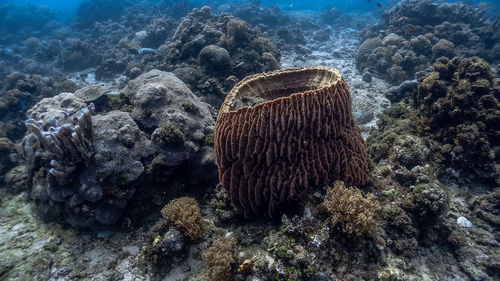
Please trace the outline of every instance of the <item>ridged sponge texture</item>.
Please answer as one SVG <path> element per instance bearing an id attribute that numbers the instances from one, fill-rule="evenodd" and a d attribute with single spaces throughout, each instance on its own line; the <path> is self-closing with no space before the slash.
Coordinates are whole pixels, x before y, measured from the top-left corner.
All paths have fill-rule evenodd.
<path id="1" fill-rule="evenodd" d="M 231 201 L 234 206 L 243 210 L 246 217 L 260 213 L 265 213 L 272 217 L 297 204 L 314 186 L 331 184 L 334 180 L 342 180 L 348 185 L 363 185 L 367 178 L 366 145 L 351 113 L 351 99 L 348 87 L 338 71 L 324 66 L 315 66 L 280 70 L 248 76 L 237 84 L 227 96 L 221 108 L 216 122 L 215 143 L 216 159 L 219 170 L 219 178 L 224 189 L 229 193 Z M 243 97 L 260 97 L 268 101 L 252 107 L 245 107 L 235 110 L 231 108 L 233 102 Z"/>

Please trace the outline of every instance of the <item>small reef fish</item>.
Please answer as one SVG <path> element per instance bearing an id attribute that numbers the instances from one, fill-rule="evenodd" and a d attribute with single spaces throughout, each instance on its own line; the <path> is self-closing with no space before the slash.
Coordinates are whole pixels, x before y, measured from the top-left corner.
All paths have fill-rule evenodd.
<path id="1" fill-rule="evenodd" d="M 156 52 L 157 51 L 151 48 L 142 48 L 138 50 L 138 53 L 141 54 L 145 53 L 148 54 L 155 54 Z"/>

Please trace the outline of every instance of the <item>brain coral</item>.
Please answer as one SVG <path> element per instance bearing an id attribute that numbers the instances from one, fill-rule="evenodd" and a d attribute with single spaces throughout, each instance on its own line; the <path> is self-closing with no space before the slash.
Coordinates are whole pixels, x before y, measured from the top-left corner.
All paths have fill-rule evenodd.
<path id="1" fill-rule="evenodd" d="M 220 110 L 216 124 L 215 141 L 216 160 L 219 170 L 219 179 L 230 197 L 234 206 L 243 210 L 247 218 L 253 213 L 265 212 L 272 216 L 296 204 L 302 196 L 308 192 L 312 186 L 329 184 L 335 180 L 341 180 L 350 185 L 364 184 L 367 178 L 367 166 L 365 150 L 365 143 L 353 118 L 351 110 L 351 99 L 348 87 L 338 71 L 329 67 L 318 66 L 314 67 L 292 68 L 248 76 L 237 84 L 227 96 Z M 232 111 L 232 103 L 242 97 L 260 97 L 268 101 L 252 107 L 244 107 Z"/>

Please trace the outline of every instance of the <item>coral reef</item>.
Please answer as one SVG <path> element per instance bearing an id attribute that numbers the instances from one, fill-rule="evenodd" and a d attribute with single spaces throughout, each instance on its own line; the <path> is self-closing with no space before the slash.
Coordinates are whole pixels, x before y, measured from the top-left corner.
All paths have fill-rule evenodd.
<path id="1" fill-rule="evenodd" d="M 500 80 L 492 73 L 489 65 L 483 60 L 476 57 L 461 60 L 457 58 L 451 60 L 444 58 L 437 60 L 433 67 L 433 72 L 419 83 L 417 99 L 416 103 L 423 117 L 422 127 L 442 145 L 443 164 L 447 167 L 459 170 L 462 178 L 475 178 L 488 181 L 493 183 L 500 184 L 500 172 L 498 162 L 498 143 L 500 132 L 497 127 L 500 121 L 500 107 L 499 103 L 500 93 Z"/>
<path id="2" fill-rule="evenodd" d="M 38 75 L 31 75 L 19 73 L 12 73 L 0 82 L 0 136 L 8 138 L 13 141 L 18 141 L 23 137 L 25 130 L 23 123 L 26 118 L 26 111 L 37 102 L 44 98 L 49 97 L 61 92 L 77 90 L 77 86 L 73 82 L 69 81 L 55 79 Z"/>
<path id="3" fill-rule="evenodd" d="M 144 31 L 145 35 L 140 41 L 142 46 L 145 48 L 157 48 L 163 44 L 168 39 L 175 27 L 172 21 L 168 21 L 162 18 L 155 18 L 146 26 Z"/>
<path id="4" fill-rule="evenodd" d="M 21 5 L 4 4 L 0 6 L 0 32 L 2 35 L 0 38 L 0 44 L 4 45 L 5 44 L 12 43 L 16 41 L 21 41 L 30 37 L 31 36 L 37 36 L 50 31 L 55 28 L 49 24 L 54 21 L 56 17 L 55 13 L 50 9 L 46 7 L 35 5 L 22 6 Z"/>
<path id="5" fill-rule="evenodd" d="M 133 80 L 119 93 L 134 104 L 131 115 L 134 120 L 142 130 L 150 134 L 153 144 L 159 153 L 156 157 L 157 161 L 152 173 L 158 176 L 159 170 L 166 177 L 179 166 L 191 163 L 190 171 L 199 170 L 198 180 L 213 178 L 216 173 L 213 161 L 213 146 L 205 144 L 205 138 L 213 132 L 214 121 L 210 106 L 200 101 L 181 80 L 171 73 L 153 70 Z"/>
<path id="6" fill-rule="evenodd" d="M 261 32 L 264 32 L 269 35 L 280 50 L 292 50 L 307 43 L 304 34 L 304 30 L 311 27 L 309 23 L 302 22 L 302 19 L 296 19 L 285 14 L 276 6 L 269 7 L 265 5 L 262 5 L 257 2 L 251 2 L 235 7 L 232 13 L 237 17 L 242 19 L 252 27 Z"/>
<path id="7" fill-rule="evenodd" d="M 172 42 L 165 47 L 166 61 L 162 69 L 174 72 L 182 80 L 191 87 L 194 93 L 202 97 L 204 101 L 219 107 L 226 91 L 234 85 L 234 81 L 226 78 L 231 75 L 240 80 L 247 75 L 279 68 L 280 52 L 266 35 L 248 27 L 246 23 L 227 13 L 219 14 L 212 14 L 208 6 L 201 9 L 195 9 L 184 18 L 173 35 Z"/>
<path id="8" fill-rule="evenodd" d="M 500 278 L 498 146 L 499 80 L 492 72 L 498 71 L 500 21 L 491 18 L 484 4 L 471 5 L 446 1 L 388 0 L 378 10 L 376 1 L 321 7 L 321 11 L 305 11 L 295 3 L 271 7 L 255 1 L 207 1 L 218 11 L 187 0 L 131 1 L 85 0 L 72 23 L 40 7 L 0 6 L 0 103 L 0 271 L 0 279 L 29 280 L 277 280 L 477 280 L 492 281 Z M 247 75 L 278 68 L 295 67 L 287 79 L 275 78 L 290 69 L 243 78 Z M 370 7 L 370 12 L 343 12 L 342 7 Z M 320 69 L 324 72 L 305 81 L 304 72 Z M 219 163 L 226 165 L 218 183 L 215 147 Z M 216 108 L 234 85 L 215 122 Z M 255 215 L 268 212 L 275 205 L 273 220 Z M 319 64 L 335 67 L 338 72 L 323 67 L 297 68 Z M 242 222 L 242 214 L 257 218 Z M 356 122 L 368 143 L 363 143 Z M 382 14 L 382 22 L 372 25 Z"/>
<path id="9" fill-rule="evenodd" d="M 225 238 L 220 238 L 216 240 L 210 248 L 203 252 L 202 257 L 205 263 L 204 273 L 208 280 L 213 281 L 224 281 L 231 280 L 232 272 L 236 262 L 236 259 L 234 251 L 237 241 L 234 237 L 229 237 Z"/>
<path id="10" fill-rule="evenodd" d="M 243 209 L 245 216 L 250 217 L 252 213 L 266 213 L 271 217 L 296 204 L 299 199 L 311 191 L 313 186 L 328 184 L 333 180 L 342 180 L 349 184 L 357 185 L 364 184 L 367 178 L 367 164 L 365 158 L 365 144 L 359 129 L 352 116 L 350 94 L 347 86 L 337 70 L 321 66 L 286 69 L 247 77 L 238 83 L 227 96 L 217 118 L 215 140 L 215 147 L 220 180 L 235 207 Z M 232 101 L 241 97 L 256 95 L 271 100 L 253 107 L 244 107 L 234 111 L 230 109 Z"/>
<path id="11" fill-rule="evenodd" d="M 332 26 L 336 26 L 349 27 L 355 24 L 355 23 L 350 16 L 335 7 L 333 7 L 323 11 L 321 15 L 321 20 L 325 23 Z"/>
<path id="12" fill-rule="evenodd" d="M 9 41 L 10 45 L 0 47 L 0 79 L 12 72 L 19 71 L 30 74 L 66 77 L 75 76 L 73 80 L 80 80 L 84 85 L 88 85 L 87 78 L 92 79 L 94 74 L 97 79 L 102 80 L 113 81 L 122 74 L 127 74 L 127 66 L 142 64 L 141 71 L 136 76 L 157 66 L 164 61 L 163 55 L 156 49 L 170 39 L 178 23 L 178 14 L 171 17 L 166 15 L 174 15 L 172 9 L 176 9 L 175 3 L 166 2 L 154 4 L 144 2 L 133 4 L 128 1 L 117 3 L 105 0 L 82 1 L 75 24 L 61 28 L 59 23 L 54 21 L 49 24 L 42 24 L 33 29 L 27 27 L 15 35 L 23 38 L 16 41 Z M 38 18 L 44 18 L 36 13 L 38 8 L 28 12 L 26 23 Z M 74 73 L 83 69 L 86 73 Z M 111 8 L 107 10 L 102 8 L 107 6 Z M 10 10 L 15 12 L 15 7 Z"/>
<path id="13" fill-rule="evenodd" d="M 426 268 L 445 278 L 483 278 L 489 281 L 496 274 L 490 270 L 498 256 L 494 253 L 500 246 L 497 242 L 481 247 L 481 241 L 495 231 L 495 222 L 491 222 L 492 214 L 483 210 L 495 202 L 498 182 L 498 162 L 493 155 L 496 130 L 485 120 L 494 120 L 498 115 L 498 82 L 485 61 L 475 57 L 464 59 L 439 58 L 436 62 L 431 73 L 418 81 L 418 89 L 409 89 L 409 94 L 387 110 L 379 123 L 380 130 L 367 139 L 369 156 L 374 162 L 373 183 L 380 188 L 379 201 L 382 207 L 379 213 L 380 218 L 375 229 L 382 227 L 387 251 L 394 253 L 402 260 L 419 258 L 420 271 Z M 400 272 L 385 272 L 383 276 L 401 276 L 408 273 L 397 260 L 388 259 Z M 470 256 L 471 251 L 482 254 L 489 262 L 479 263 Z M 435 260 L 446 260 L 446 266 L 434 265 Z M 429 254 L 420 253 L 424 248 Z M 466 141 L 469 136 L 475 140 Z M 480 200 L 483 207 L 478 207 Z"/>
<path id="14" fill-rule="evenodd" d="M 83 29 L 92 27 L 94 23 L 99 22 L 105 21 L 109 19 L 114 21 L 118 20 L 123 13 L 126 7 L 127 1 L 123 1 L 119 2 L 107 0 L 85 0 L 80 3 L 77 9 L 75 23 L 78 27 Z"/>
<path id="15" fill-rule="evenodd" d="M 193 240 L 199 240 L 203 236 L 204 232 L 204 228 L 202 219 L 200 211 L 197 202 L 194 198 L 190 197 L 182 197 L 173 200 L 166 205 L 161 211 L 163 217 L 168 225 L 171 225 L 180 230 L 186 236 Z"/>
<path id="16" fill-rule="evenodd" d="M 478 56 L 493 64 L 497 64 L 500 60 L 498 49 L 500 45 L 500 20 L 489 19 L 484 15 L 487 9 L 483 6 L 475 7 L 469 4 L 461 3 L 436 3 L 432 1 L 418 1 L 406 0 L 400 2 L 392 8 L 384 12 L 380 23 L 361 31 L 361 44 L 357 58 L 357 68 L 362 72 L 371 72 L 389 81 L 396 86 L 404 81 L 423 77 L 434 61 L 443 55 L 449 58 L 456 56 L 463 58 L 473 56 Z"/>
<path id="17" fill-rule="evenodd" d="M 32 180 L 32 196 L 42 217 L 47 220 L 63 220 L 75 227 L 86 228 L 98 228 L 117 224 L 126 219 L 139 219 L 155 205 L 143 205 L 144 200 L 149 201 L 164 193 L 166 187 L 175 187 L 170 190 L 171 196 L 175 196 L 176 190 L 206 182 L 213 182 L 217 176 L 212 145 L 205 142 L 206 138 L 212 134 L 214 122 L 210 106 L 202 102 L 173 74 L 155 70 L 142 75 L 132 81 L 119 93 L 122 99 L 118 107 L 123 110 L 114 110 L 104 107 L 94 116 L 89 115 L 94 109 L 92 104 L 88 106 L 82 101 L 99 100 L 105 93 L 100 86 L 91 86 L 72 93 L 65 93 L 42 100 L 27 112 L 30 118 L 26 123 L 31 134 L 27 135 L 23 143 L 26 160 L 26 173 Z M 155 202 L 161 204 L 170 197 L 164 197 Z"/>
<path id="18" fill-rule="evenodd" d="M 64 41 L 62 45 L 61 60 L 61 64 L 64 70 L 75 71 L 82 70 L 95 64 L 97 60 L 96 55 L 91 45 L 88 43 L 79 39 L 73 38 L 69 38 Z"/>
<path id="19" fill-rule="evenodd" d="M 369 194 L 364 198 L 360 190 L 353 187 L 347 188 L 342 181 L 336 181 L 333 186 L 334 187 L 328 189 L 323 204 L 327 208 L 329 213 L 331 213 L 330 220 L 331 225 L 334 227 L 339 224 L 342 226 L 342 231 L 347 234 L 352 234 L 358 236 L 371 231 L 374 225 L 375 217 L 380 208 L 380 204 L 374 200 L 374 194 Z"/>
<path id="20" fill-rule="evenodd" d="M 4 175 L 17 165 L 21 161 L 18 149 L 15 144 L 10 141 L 9 139 L 1 137 L 0 140 L 0 182 L 2 182 Z"/>
<path id="21" fill-rule="evenodd" d="M 266 35 L 248 27 L 246 23 L 228 14 L 210 14 L 210 8 L 194 9 L 179 26 L 179 11 L 194 6 L 185 1 L 150 3 L 117 3 L 105 0 L 89 0 L 81 3 L 76 24 L 63 31 L 64 37 L 55 31 L 27 36 L 21 45 L 13 41 L 12 47 L 0 48 L 0 65 L 5 66 L 0 69 L 0 78 L 15 70 L 31 74 L 70 76 L 77 75 L 76 80 L 96 79 L 117 82 L 124 82 L 150 70 L 156 68 L 175 72 L 183 81 L 190 85 L 195 94 L 202 96 L 212 104 L 219 106 L 222 99 L 222 95 L 234 85 L 234 79 L 225 80 L 230 72 L 240 79 L 247 75 L 279 68 L 280 52 Z M 200 50 L 209 45 L 217 46 L 216 52 L 209 48 L 199 57 Z M 214 60 L 214 56 L 223 56 L 212 61 L 219 65 L 214 68 L 205 62 Z M 117 77 L 126 81 L 116 81 Z M 75 73 L 83 70 L 85 74 Z M 100 12 L 88 12 L 96 9 Z M 102 8 L 110 6 L 108 10 Z M 62 40 L 54 38 L 66 38 Z"/>

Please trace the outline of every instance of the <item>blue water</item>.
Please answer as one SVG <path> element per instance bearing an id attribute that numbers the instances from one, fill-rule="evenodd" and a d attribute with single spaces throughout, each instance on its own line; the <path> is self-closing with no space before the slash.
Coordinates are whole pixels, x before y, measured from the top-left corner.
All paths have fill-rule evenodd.
<path id="1" fill-rule="evenodd" d="M 318 1 L 302 0 L 261 0 L 260 3 L 267 6 L 277 5 L 283 10 L 314 10 L 318 11 L 333 7 L 348 13 L 351 12 L 361 12 L 388 8 L 398 2 L 397 0 L 354 0 L 350 1 L 342 0 L 322 0 Z M 0 0 L 0 4 L 11 4 L 24 6 L 31 5 L 44 6 L 53 10 L 59 18 L 67 19 L 73 16 L 78 6 L 85 0 Z M 238 5 L 243 3 L 252 2 L 243 0 L 226 0 L 228 1 L 214 0 L 205 1 L 199 0 L 188 0 L 197 6 L 210 5 L 219 5 L 223 3 Z M 487 1 L 481 0 L 471 0 L 453 1 L 440 1 L 443 2 L 463 2 L 476 5 L 482 2 L 489 2 L 493 14 L 500 13 L 500 0 L 491 0 Z M 149 2 L 161 2 L 165 0 L 116 0 L 111 2 L 117 3 L 121 2 L 126 3 Z M 182 2 L 182 0 L 166 0 L 172 2 Z M 94 0 L 98 2 L 102 1 L 106 2 L 108 0 Z"/>
<path id="2" fill-rule="evenodd" d="M 353 1 L 337 0 L 330 1 L 324 0 L 317 1 L 305 0 L 183 0 L 59 0 L 0 0 L 0 44 L 12 43 L 17 40 L 23 40 L 31 36 L 39 37 L 58 27 L 73 24 L 81 28 L 90 28 L 95 22 L 109 20 L 118 20 L 127 6 L 139 3 L 166 3 L 170 5 L 180 4 L 182 12 L 169 15 L 174 17 L 183 15 L 193 7 L 211 6 L 215 10 L 223 4 L 228 4 L 234 8 L 245 3 L 254 2 L 269 6 L 278 6 L 282 11 L 300 13 L 306 11 L 320 12 L 332 8 L 337 8 L 348 16 L 357 17 L 361 13 L 372 13 L 377 19 L 385 9 L 389 9 L 400 0 L 357 0 Z M 489 0 L 490 9 L 486 16 L 500 16 L 500 0 Z M 481 1 L 478 0 L 460 1 L 476 5 Z M 437 0 L 433 2 L 460 2 L 458 1 L 441 1 Z"/>

